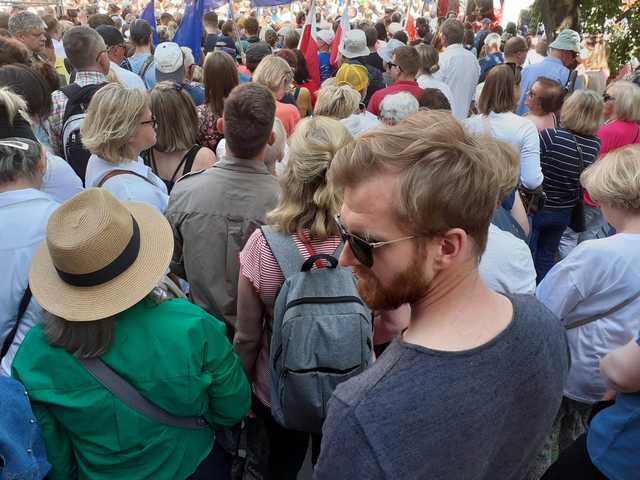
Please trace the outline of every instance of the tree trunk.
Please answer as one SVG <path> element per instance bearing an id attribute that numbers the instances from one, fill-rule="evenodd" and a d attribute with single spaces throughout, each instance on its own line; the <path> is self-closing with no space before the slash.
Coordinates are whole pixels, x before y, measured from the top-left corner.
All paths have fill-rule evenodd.
<path id="1" fill-rule="evenodd" d="M 540 10 L 549 44 L 555 38 L 556 33 L 559 29 L 568 28 L 579 31 L 579 24 L 578 20 L 579 4 L 579 0 L 539 0 Z"/>

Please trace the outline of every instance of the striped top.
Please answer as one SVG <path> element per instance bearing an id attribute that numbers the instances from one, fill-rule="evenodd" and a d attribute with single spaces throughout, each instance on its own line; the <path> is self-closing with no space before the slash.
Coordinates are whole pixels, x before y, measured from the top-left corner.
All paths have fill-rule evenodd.
<path id="1" fill-rule="evenodd" d="M 600 140 L 594 136 L 586 136 L 574 134 L 568 130 L 561 128 L 550 128 L 540 131 L 541 166 L 544 177 L 543 186 L 548 198 L 544 208 L 556 209 L 561 208 L 573 208 L 577 203 L 580 191 L 579 178 L 581 173 L 579 153 L 576 147 L 576 140 L 583 150 L 584 169 L 594 162 L 600 147 Z"/>

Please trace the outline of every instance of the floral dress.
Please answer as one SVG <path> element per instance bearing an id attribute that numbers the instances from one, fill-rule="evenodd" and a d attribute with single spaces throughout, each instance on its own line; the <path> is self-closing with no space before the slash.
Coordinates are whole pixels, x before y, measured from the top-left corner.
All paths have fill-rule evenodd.
<path id="1" fill-rule="evenodd" d="M 225 136 L 219 132 L 216 126 L 216 123 L 219 117 L 212 112 L 208 104 L 203 104 L 197 107 L 198 124 L 197 143 L 202 146 L 207 147 L 215 151 L 219 141 Z"/>

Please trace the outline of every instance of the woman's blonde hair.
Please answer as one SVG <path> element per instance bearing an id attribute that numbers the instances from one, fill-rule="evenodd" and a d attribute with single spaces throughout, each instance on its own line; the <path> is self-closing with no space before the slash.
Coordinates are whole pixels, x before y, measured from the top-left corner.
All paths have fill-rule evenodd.
<path id="1" fill-rule="evenodd" d="M 150 100 L 148 94 L 137 89 L 128 89 L 117 83 L 110 83 L 97 91 L 90 102 L 86 117 L 81 128 L 82 141 L 86 148 L 92 153 L 112 163 L 118 163 L 135 160 L 136 152 L 129 146 L 129 141 L 138 127 L 146 109 L 150 109 Z"/>
<path id="2" fill-rule="evenodd" d="M 585 170 L 581 176 L 581 183 L 596 203 L 602 205 L 627 210 L 634 210 L 640 214 L 640 145 L 630 145 L 615 150 L 608 154 Z"/>
<path id="3" fill-rule="evenodd" d="M 154 148 L 161 152 L 178 152 L 190 149 L 195 144 L 198 126 L 198 120 L 195 105 L 190 95 L 180 85 L 167 81 L 156 84 L 150 93 L 151 110 L 158 123 L 157 132 L 157 142 Z"/>
<path id="4" fill-rule="evenodd" d="M 590 90 L 576 90 L 565 100 L 560 113 L 560 122 L 562 127 L 580 135 L 594 135 L 602 124 L 603 106 L 602 98 L 595 92 Z"/>
<path id="5" fill-rule="evenodd" d="M 629 122 L 640 122 L 640 87 L 633 82 L 620 80 L 613 83 L 607 88 L 607 93 L 614 98 L 614 112 L 617 119 Z"/>
<path id="6" fill-rule="evenodd" d="M 274 94 L 279 90 L 284 83 L 285 88 L 293 81 L 294 75 L 292 70 L 288 63 L 283 59 L 274 55 L 269 55 L 262 60 L 254 72 L 251 80 L 266 87 Z"/>
<path id="7" fill-rule="evenodd" d="M 351 87 L 346 84 L 341 86 L 330 86 L 324 87 L 318 92 L 316 104 L 314 110 L 314 115 L 321 115 L 333 118 L 339 120 L 347 118 L 359 110 L 361 95 Z"/>
<path id="8" fill-rule="evenodd" d="M 290 146 L 287 166 L 280 182 L 282 193 L 277 207 L 267 215 L 267 222 L 282 231 L 291 234 L 297 233 L 305 229 L 309 229 L 311 238 L 323 240 L 338 233 L 333 216 L 339 212 L 340 199 L 333 187 L 327 181 L 326 175 L 331 162 L 337 151 L 353 140 L 348 130 L 338 121 L 327 117 L 317 116 L 301 120 L 289 140 Z"/>

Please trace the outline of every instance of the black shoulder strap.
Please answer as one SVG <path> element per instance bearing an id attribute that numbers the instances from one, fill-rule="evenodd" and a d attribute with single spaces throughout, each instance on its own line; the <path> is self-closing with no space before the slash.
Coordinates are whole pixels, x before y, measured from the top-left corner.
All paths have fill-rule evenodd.
<path id="1" fill-rule="evenodd" d="M 578 73 L 577 70 L 571 70 L 566 83 L 564 87 L 565 94 L 569 94 L 573 92 L 575 89 L 575 81 L 576 83 Z"/>
<path id="2" fill-rule="evenodd" d="M 98 357 L 92 358 L 79 358 L 78 361 L 93 377 L 116 397 L 128 406 L 142 415 L 147 417 L 157 422 L 168 426 L 187 429 L 201 429 L 210 427 L 207 422 L 203 417 L 192 416 L 188 417 L 176 416 L 156 405 L 141 395 L 132 385 L 119 375 Z"/>
<path id="3" fill-rule="evenodd" d="M 80 106 L 82 111 L 89 103 L 96 91 L 103 87 L 107 83 L 103 83 L 86 85 L 82 87 L 75 83 L 62 87 L 61 91 L 68 98 L 63 117 L 62 125 L 73 115 L 80 112 L 76 111 Z"/>
<path id="4" fill-rule="evenodd" d="M 181 176 L 185 175 L 191 172 L 195 159 L 199 151 L 202 147 L 196 144 L 186 153 L 177 167 L 174 172 L 170 180 L 171 182 L 175 181 L 179 171 L 184 166 Z"/>
<path id="5" fill-rule="evenodd" d="M 151 65 L 154 61 L 154 56 L 150 55 L 145 61 L 142 66 L 140 70 L 139 76 L 144 80 L 144 78 L 147 72 Z"/>
<path id="6" fill-rule="evenodd" d="M 32 293 L 28 284 L 21 299 L 18 310 L 15 323 L 13 327 L 5 339 L 3 343 L 2 348 L 0 351 L 0 361 L 3 359 L 12 344 L 18 329 L 20 322 L 26 311 L 32 297 Z"/>

